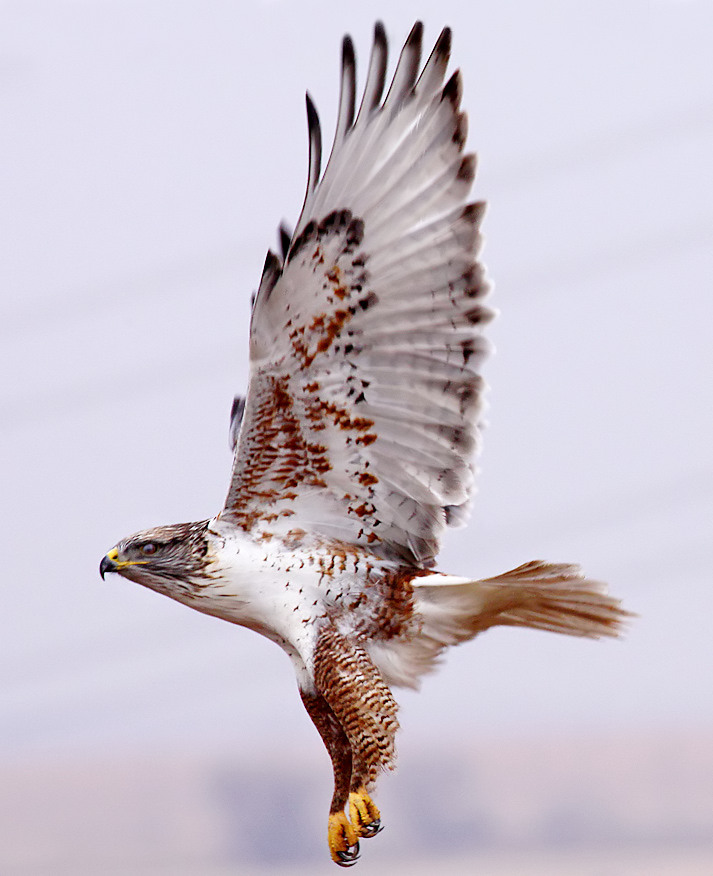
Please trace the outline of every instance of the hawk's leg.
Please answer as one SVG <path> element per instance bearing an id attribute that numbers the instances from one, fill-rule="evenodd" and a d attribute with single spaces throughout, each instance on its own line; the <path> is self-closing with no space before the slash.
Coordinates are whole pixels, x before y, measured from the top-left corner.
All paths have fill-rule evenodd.
<path id="1" fill-rule="evenodd" d="M 374 836 L 382 830 L 380 811 L 371 798 L 367 790 L 367 780 L 368 772 L 355 767 L 353 772 L 349 796 L 349 812 L 350 820 L 360 837 L 369 838 Z"/>
<path id="2" fill-rule="evenodd" d="M 366 789 L 372 787 L 381 771 L 392 767 L 394 752 L 394 739 L 398 724 L 396 717 L 397 706 L 389 689 L 368 654 L 359 643 L 349 640 L 332 628 L 327 628 L 320 634 L 314 656 L 316 686 L 323 694 L 332 713 L 351 744 L 352 758 L 349 792 L 349 808 L 350 820 L 358 836 L 373 837 L 381 828 L 381 815 Z"/>
<path id="3" fill-rule="evenodd" d="M 311 693 L 300 689 L 301 698 L 329 753 L 332 761 L 334 776 L 334 791 L 330 808 L 328 831 L 328 842 L 331 856 L 334 862 L 341 866 L 350 866 L 356 862 L 359 853 L 358 832 L 346 816 L 344 809 L 349 800 L 351 809 L 352 749 L 344 730 L 324 697 L 317 692 Z"/>

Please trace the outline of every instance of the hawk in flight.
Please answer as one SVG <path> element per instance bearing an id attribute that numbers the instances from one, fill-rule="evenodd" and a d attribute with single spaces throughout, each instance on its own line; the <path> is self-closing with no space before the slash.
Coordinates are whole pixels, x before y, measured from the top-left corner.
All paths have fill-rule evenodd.
<path id="1" fill-rule="evenodd" d="M 281 227 L 281 253 L 268 252 L 252 311 L 249 340 L 250 374 L 247 396 L 234 403 L 230 434 L 235 456 L 225 507 L 211 520 L 151 528 L 121 540 L 101 560 L 100 573 L 114 572 L 198 610 L 257 631 L 282 647 L 294 664 L 301 698 L 331 757 L 335 784 L 327 823 L 331 859 L 344 867 L 356 862 L 360 839 L 378 833 L 382 818 L 370 794 L 381 771 L 392 767 L 398 713 L 391 686 L 416 687 L 445 649 L 496 625 L 522 626 L 593 638 L 618 633 L 624 612 L 601 585 L 584 577 L 577 566 L 533 561 L 493 578 L 479 580 L 442 573 L 433 567 L 445 529 L 464 522 L 473 485 L 483 383 L 478 371 L 487 348 L 481 333 L 493 314 L 483 303 L 488 287 L 478 256 L 483 203 L 469 201 L 476 160 L 464 151 L 467 121 L 460 108 L 462 87 L 459 71 L 446 80 L 452 33 L 444 28 L 425 64 L 421 66 L 422 24 L 412 28 L 387 88 L 387 40 L 382 23 L 377 23 L 363 95 L 357 106 L 354 48 L 349 36 L 343 40 L 340 100 L 333 147 L 324 171 L 321 167 L 321 131 L 316 111 L 308 95 L 309 167 L 306 197 L 294 234 Z"/>

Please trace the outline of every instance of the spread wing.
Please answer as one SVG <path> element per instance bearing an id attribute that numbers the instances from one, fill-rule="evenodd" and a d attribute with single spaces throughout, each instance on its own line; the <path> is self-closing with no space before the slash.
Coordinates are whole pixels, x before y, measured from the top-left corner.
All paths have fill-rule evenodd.
<path id="1" fill-rule="evenodd" d="M 260 537 L 311 533 L 369 547 L 378 555 L 427 566 L 434 559 L 445 525 L 457 523 L 467 505 L 473 478 L 471 460 L 477 441 L 477 416 L 483 383 L 476 370 L 486 348 L 479 331 L 492 314 L 481 302 L 487 288 L 482 267 L 476 260 L 482 204 L 466 203 L 476 167 L 473 155 L 463 155 L 467 117 L 460 111 L 461 81 L 458 71 L 443 85 L 450 51 L 450 30 L 444 29 L 420 74 L 422 25 L 417 22 L 407 39 L 384 99 L 387 46 L 383 25 L 377 24 L 364 94 L 357 112 L 355 105 L 356 81 L 354 51 L 349 36 L 344 39 L 340 102 L 334 145 L 325 171 L 320 177 L 321 137 L 317 113 L 307 96 L 310 153 L 307 195 L 294 235 L 283 243 L 283 259 L 269 251 L 253 310 L 250 339 L 251 376 L 235 451 L 232 481 L 222 516 Z"/>

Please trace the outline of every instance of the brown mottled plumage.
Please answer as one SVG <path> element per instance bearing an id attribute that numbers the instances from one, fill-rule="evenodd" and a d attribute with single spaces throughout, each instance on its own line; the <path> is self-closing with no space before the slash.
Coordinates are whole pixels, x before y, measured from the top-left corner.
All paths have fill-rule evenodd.
<path id="1" fill-rule="evenodd" d="M 445 649 L 500 623 L 592 637 L 617 634 L 624 613 L 601 584 L 585 578 L 576 566 L 535 561 L 491 579 L 451 576 L 433 570 L 444 529 L 464 523 L 473 486 L 472 456 L 477 448 L 483 382 L 478 370 L 487 346 L 480 333 L 493 314 L 482 302 L 488 288 L 478 256 L 483 204 L 467 202 L 475 168 L 474 156 L 463 154 L 468 121 L 460 108 L 462 85 L 458 71 L 445 81 L 451 37 L 445 28 L 427 62 L 421 67 L 422 25 L 417 22 L 406 41 L 385 98 L 387 44 L 383 26 L 377 23 L 363 98 L 357 110 L 354 50 L 348 37 L 344 40 L 340 105 L 334 144 L 325 171 L 321 171 L 321 131 L 314 106 L 307 100 L 310 149 L 307 195 L 294 235 L 280 227 L 281 257 L 269 251 L 254 304 L 250 332 L 251 375 L 246 398 L 236 399 L 231 416 L 232 478 L 224 508 L 212 520 L 145 530 L 119 542 L 102 560 L 100 573 L 115 572 L 204 612 L 254 630 L 280 645 L 293 661 L 302 700 L 330 754 L 335 784 L 327 825 L 331 859 L 346 867 L 356 862 L 360 839 L 380 830 L 382 816 L 369 795 L 381 771 L 393 767 L 397 707 L 390 686 L 417 686 Z"/>
<path id="2" fill-rule="evenodd" d="M 350 790 L 357 790 L 361 785 L 372 787 L 381 770 L 393 768 L 395 735 L 398 728 L 396 701 L 365 649 L 332 628 L 326 628 L 318 637 L 314 655 L 315 683 L 344 731 L 351 747 L 353 760 Z M 344 808 L 345 799 L 338 808 Z"/>

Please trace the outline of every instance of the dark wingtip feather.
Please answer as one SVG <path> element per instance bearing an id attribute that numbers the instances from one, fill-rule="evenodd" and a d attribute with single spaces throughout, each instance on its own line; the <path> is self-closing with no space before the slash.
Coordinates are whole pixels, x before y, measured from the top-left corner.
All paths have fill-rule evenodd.
<path id="1" fill-rule="evenodd" d="M 463 148 L 467 139 L 468 127 L 468 118 L 466 112 L 462 112 L 457 115 L 455 128 L 453 136 L 453 140 L 461 151 Z"/>
<path id="2" fill-rule="evenodd" d="M 279 238 L 280 248 L 283 260 L 286 261 L 292 237 L 292 232 L 284 221 L 280 223 L 278 234 Z"/>
<path id="3" fill-rule="evenodd" d="M 439 36 L 434 48 L 434 53 L 441 58 L 450 56 L 452 44 L 452 34 L 451 27 L 444 27 Z"/>
<path id="4" fill-rule="evenodd" d="M 279 272 L 281 268 L 280 260 L 272 250 L 268 250 L 266 256 L 262 273 L 262 278 L 267 274 L 276 270 Z"/>
<path id="5" fill-rule="evenodd" d="M 309 193 L 318 183 L 321 167 L 321 130 L 319 118 L 316 108 L 309 94 L 310 93 L 306 93 L 306 107 L 308 124 L 309 144 L 309 172 L 307 190 Z"/>
<path id="6" fill-rule="evenodd" d="M 395 108 L 413 92 L 416 82 L 421 62 L 423 27 L 422 22 L 417 21 L 413 26 L 402 48 L 390 86 L 384 104 Z"/>
<path id="7" fill-rule="evenodd" d="M 257 294 L 262 298 L 268 298 L 279 278 L 282 271 L 282 262 L 272 250 L 268 250 L 262 272 L 260 286 Z"/>
<path id="8" fill-rule="evenodd" d="M 482 201 L 468 203 L 463 209 L 462 217 L 473 224 L 474 226 L 478 227 L 481 223 L 487 207 L 486 202 Z"/>
<path id="9" fill-rule="evenodd" d="M 376 21 L 374 29 L 374 39 L 371 53 L 367 78 L 358 115 L 358 120 L 364 114 L 370 114 L 379 106 L 383 93 L 386 81 L 386 73 L 388 58 L 388 42 L 384 26 L 381 21 Z"/>
<path id="10" fill-rule="evenodd" d="M 319 125 L 319 120 L 315 105 L 308 91 L 305 94 L 305 98 L 308 118 L 308 122 L 311 128 L 313 124 Z"/>
<path id="11" fill-rule="evenodd" d="M 387 49 L 387 38 L 384 25 L 382 21 L 378 20 L 375 24 L 374 29 L 374 45 L 382 49 Z"/>
<path id="12" fill-rule="evenodd" d="M 405 46 L 411 46 L 420 45 L 422 41 L 424 25 L 422 21 L 417 20 L 414 24 L 405 42 Z"/>
<path id="13" fill-rule="evenodd" d="M 416 21 L 411 30 L 404 45 L 401 57 L 406 60 L 405 76 L 402 86 L 401 96 L 405 96 L 414 88 L 418 75 L 421 62 L 423 33 L 423 23 L 420 21 Z M 398 67 L 401 63 L 401 58 L 394 77 L 395 83 L 399 72 Z"/>
<path id="14" fill-rule="evenodd" d="M 344 36 L 342 44 L 342 67 L 355 68 L 356 65 L 354 45 L 351 36 L 347 34 Z"/>
<path id="15" fill-rule="evenodd" d="M 462 181 L 472 183 L 475 177 L 476 165 L 476 158 L 475 154 L 470 154 L 463 157 L 457 172 L 457 178 Z"/>
<path id="16" fill-rule="evenodd" d="M 441 32 L 432 51 L 421 72 L 416 88 L 425 88 L 430 95 L 431 90 L 439 87 L 443 80 L 450 59 L 451 39 L 451 32 L 449 28 L 444 28 Z"/>
<path id="17" fill-rule="evenodd" d="M 458 107 L 462 97 L 462 78 L 460 70 L 456 70 L 445 85 L 442 92 L 442 100 L 449 100 L 454 107 Z"/>
<path id="18" fill-rule="evenodd" d="M 343 38 L 342 49 L 342 70 L 338 117 L 334 143 L 336 147 L 350 129 L 354 122 L 356 91 L 356 63 L 354 47 L 351 37 L 347 35 Z"/>

